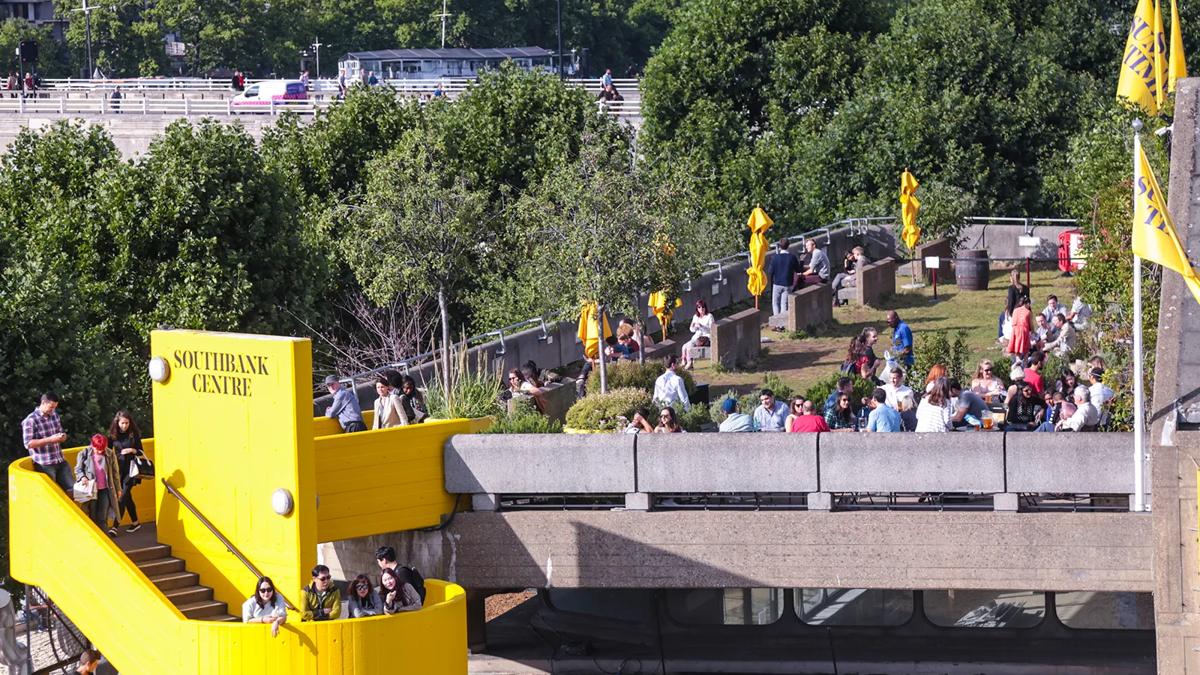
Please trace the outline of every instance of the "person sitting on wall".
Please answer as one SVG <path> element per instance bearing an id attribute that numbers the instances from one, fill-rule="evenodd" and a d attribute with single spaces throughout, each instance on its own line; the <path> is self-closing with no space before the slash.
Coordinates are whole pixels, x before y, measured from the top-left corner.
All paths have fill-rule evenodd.
<path id="1" fill-rule="evenodd" d="M 868 400 L 868 404 L 871 410 L 868 416 L 866 431 L 871 432 L 899 432 L 903 430 L 900 414 L 896 409 L 886 404 L 887 398 L 887 393 L 884 389 L 876 387 Z"/>
<path id="2" fill-rule="evenodd" d="M 764 388 L 760 393 L 760 404 L 753 413 L 755 424 L 760 431 L 767 432 L 781 432 L 785 430 L 784 423 L 788 414 L 788 407 L 782 402 L 777 400 L 772 390 Z"/>
<path id="3" fill-rule="evenodd" d="M 287 615 L 286 606 L 281 596 L 277 592 L 272 580 L 268 577 L 263 576 L 258 579 L 254 595 L 245 601 L 242 608 L 243 623 L 271 623 L 271 637 L 276 637 L 282 624 L 286 622 Z"/>
<path id="4" fill-rule="evenodd" d="M 377 591 L 372 587 L 369 577 L 364 574 L 358 574 L 350 584 L 348 590 L 348 618 L 362 618 L 379 615 L 384 612 L 383 602 Z"/>
<path id="5" fill-rule="evenodd" d="M 804 245 L 809 257 L 808 264 L 801 273 L 801 286 L 828 283 L 830 271 L 830 263 L 825 251 L 817 247 L 815 239 L 806 239 Z"/>
<path id="6" fill-rule="evenodd" d="M 341 615 L 341 595 L 332 581 L 331 574 L 329 568 L 321 563 L 312 568 L 312 584 L 304 589 L 304 605 L 302 611 L 302 621 L 322 621 L 339 619 Z"/>
<path id="7" fill-rule="evenodd" d="M 687 392 L 686 385 L 682 377 L 677 374 L 678 358 L 673 354 L 667 357 L 665 371 L 656 379 L 653 394 L 653 400 L 663 407 L 679 404 L 685 411 L 690 410 L 690 399 Z"/>
<path id="8" fill-rule="evenodd" d="M 682 363 L 686 369 L 693 369 L 693 362 L 691 351 L 692 347 L 710 347 L 712 330 L 715 322 L 713 315 L 709 312 L 707 304 L 704 300 L 697 300 L 695 304 L 695 313 L 691 321 L 689 330 L 693 333 L 691 337 L 681 348 Z"/>
<path id="9" fill-rule="evenodd" d="M 388 377 L 380 374 L 376 381 L 377 398 L 374 404 L 374 416 L 372 429 L 385 429 L 409 424 L 409 420 L 393 389 Z"/>
<path id="10" fill-rule="evenodd" d="M 791 432 L 794 420 L 803 414 L 803 405 L 806 399 L 802 396 L 794 396 L 790 402 L 788 407 L 789 413 L 784 422 L 784 428 L 785 432 Z"/>
<path id="11" fill-rule="evenodd" d="M 832 301 L 835 307 L 840 305 L 838 294 L 841 289 L 855 287 L 857 282 L 857 270 L 870 263 L 865 254 L 865 249 L 861 246 L 855 246 L 847 255 L 843 263 L 843 270 L 834 277 L 831 287 Z"/>
<path id="12" fill-rule="evenodd" d="M 396 569 L 384 568 L 381 572 L 380 586 L 377 593 L 382 599 L 383 613 L 389 615 L 404 612 L 419 610 L 422 606 L 420 595 L 412 585 L 404 581 L 400 573 Z"/>
<path id="13" fill-rule="evenodd" d="M 1005 431 L 1031 431 L 1039 428 L 1045 419 L 1047 407 L 1043 399 L 1037 393 L 1032 385 L 1023 381 L 1018 381 L 1016 392 L 1008 399 Z"/>
<path id="14" fill-rule="evenodd" d="M 621 330 L 622 326 L 618 326 L 618 333 L 614 338 L 610 336 L 612 343 L 606 347 L 606 356 L 612 360 L 622 359 L 631 360 L 635 360 L 639 351 L 639 347 L 637 343 L 634 339 L 632 331 L 627 332 L 623 334 Z"/>
<path id="15" fill-rule="evenodd" d="M 424 396 L 418 389 L 415 380 L 410 376 L 406 375 L 401 378 L 399 401 L 411 423 L 418 424 L 426 420 L 428 416 L 427 407 Z"/>
<path id="16" fill-rule="evenodd" d="M 806 400 L 802 405 L 802 414 L 794 418 L 791 426 L 788 431 L 794 433 L 828 432 L 831 430 L 824 417 L 817 413 L 816 407 L 812 400 Z"/>
<path id="17" fill-rule="evenodd" d="M 722 410 L 726 415 L 726 419 L 719 423 L 718 432 L 752 432 L 757 431 L 752 417 L 739 411 L 739 406 L 736 398 L 728 397 L 722 403 Z"/>
<path id="18" fill-rule="evenodd" d="M 326 408 L 325 415 L 329 418 L 336 419 L 345 433 L 352 433 L 366 430 L 359 403 L 352 386 L 348 388 L 342 386 L 341 381 L 334 375 L 328 375 L 323 382 L 333 398 L 331 405 Z"/>

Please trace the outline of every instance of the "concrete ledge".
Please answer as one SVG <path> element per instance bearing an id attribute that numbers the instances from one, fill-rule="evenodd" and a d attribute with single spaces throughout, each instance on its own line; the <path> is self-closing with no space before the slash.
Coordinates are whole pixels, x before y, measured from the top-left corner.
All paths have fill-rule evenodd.
<path id="1" fill-rule="evenodd" d="M 895 294 L 895 287 L 896 264 L 894 259 L 889 257 L 874 263 L 857 266 L 854 286 L 843 288 L 839 293 L 839 298 L 856 304 L 872 306 L 878 305 L 881 300 Z"/>
<path id="2" fill-rule="evenodd" d="M 817 454 L 817 434 L 745 433 L 741 434 L 695 433 L 688 434 L 637 435 L 637 460 L 638 490 L 647 493 L 698 492 L 771 492 L 808 493 L 818 491 Z"/>
<path id="3" fill-rule="evenodd" d="M 832 293 L 830 284 L 813 284 L 789 295 L 789 307 L 784 325 L 785 330 L 791 331 L 808 330 L 815 326 L 829 323 L 833 319 L 832 308 Z"/>
<path id="4" fill-rule="evenodd" d="M 739 364 L 757 359 L 761 350 L 761 335 L 762 313 L 757 309 L 747 309 L 715 322 L 711 334 L 712 360 L 729 368 L 734 368 Z"/>
<path id="5" fill-rule="evenodd" d="M 964 492 L 1005 493 L 1004 435 L 999 433 L 963 433 L 937 434 L 918 433 L 892 434 L 819 433 L 820 489 L 826 492 Z"/>
<path id="6" fill-rule="evenodd" d="M 954 242 L 947 238 L 943 237 L 917 245 L 915 256 L 919 262 L 926 283 L 932 283 L 932 268 L 924 264 L 924 258 L 936 256 L 940 258 L 937 270 L 939 284 L 954 284 L 955 280 L 953 263 L 954 251 Z"/>
<path id="7" fill-rule="evenodd" d="M 1128 494 L 1133 490 L 1133 433 L 1007 433 L 1005 437 L 1007 461 L 1006 476 L 1008 492 L 1030 492 Z M 1144 475 L 1148 487 L 1150 474 L 1148 464 Z"/>
<path id="8" fill-rule="evenodd" d="M 634 436 L 621 434 L 584 435 L 550 434 L 460 434 L 449 437 L 444 446 L 445 489 L 452 493 L 592 494 L 597 493 L 636 493 L 634 467 Z"/>

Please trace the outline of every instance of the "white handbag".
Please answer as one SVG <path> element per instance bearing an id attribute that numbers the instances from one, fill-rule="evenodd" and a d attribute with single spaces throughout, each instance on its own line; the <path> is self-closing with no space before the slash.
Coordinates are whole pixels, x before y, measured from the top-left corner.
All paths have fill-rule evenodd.
<path id="1" fill-rule="evenodd" d="M 81 503 L 85 503 L 96 499 L 96 481 L 84 481 L 78 481 L 74 484 L 72 492 L 74 501 Z"/>

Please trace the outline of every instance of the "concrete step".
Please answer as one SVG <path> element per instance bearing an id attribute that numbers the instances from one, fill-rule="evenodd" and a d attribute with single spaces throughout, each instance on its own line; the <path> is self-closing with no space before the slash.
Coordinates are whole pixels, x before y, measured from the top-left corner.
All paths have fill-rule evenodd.
<path id="1" fill-rule="evenodd" d="M 194 585 L 170 590 L 165 593 L 166 597 L 174 604 L 178 607 L 187 604 L 204 601 L 210 601 L 213 597 L 213 592 L 211 588 L 204 586 Z"/>
<path id="2" fill-rule="evenodd" d="M 227 607 L 226 603 L 213 600 L 206 600 L 177 605 L 177 608 L 189 619 L 196 619 L 213 620 L 214 617 L 227 615 Z"/>
<path id="3" fill-rule="evenodd" d="M 184 571 L 152 576 L 148 579 L 160 589 L 164 591 L 191 586 L 198 585 L 199 579 L 198 575 L 191 572 Z"/>
<path id="4" fill-rule="evenodd" d="M 138 563 L 137 566 L 149 577 L 157 576 L 175 572 L 183 572 L 185 569 L 185 564 L 183 560 L 172 557 L 166 557 Z"/>
<path id="5" fill-rule="evenodd" d="M 141 547 L 125 551 L 127 557 L 132 561 L 138 563 L 151 560 L 169 557 L 171 552 L 171 546 L 162 544 L 155 544 L 149 546 Z"/>
<path id="6" fill-rule="evenodd" d="M 203 620 L 209 621 L 226 622 L 240 622 L 242 621 L 241 617 L 225 614 L 220 614 L 207 617 L 203 617 Z"/>

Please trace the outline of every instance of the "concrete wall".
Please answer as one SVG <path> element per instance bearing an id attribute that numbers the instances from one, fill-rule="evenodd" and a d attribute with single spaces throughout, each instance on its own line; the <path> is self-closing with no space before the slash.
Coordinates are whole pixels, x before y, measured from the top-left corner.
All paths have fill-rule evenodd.
<path id="1" fill-rule="evenodd" d="M 987 249 L 992 259 L 1031 257 L 1037 259 L 1057 259 L 1058 237 L 1060 233 L 1079 228 L 1071 225 L 1036 225 L 1031 228 L 1032 235 L 1042 239 L 1042 243 L 1036 248 L 1019 247 L 1019 238 L 1025 234 L 1024 225 L 998 224 L 972 225 L 965 228 L 960 236 L 956 251 L 978 249 Z"/>
<path id="2" fill-rule="evenodd" d="M 587 494 L 592 493 L 626 493 L 635 491 L 634 436 L 621 434 L 591 435 L 547 434 L 529 434 L 523 435 L 485 434 L 455 436 L 446 442 L 444 456 L 447 492 L 459 493 Z"/>
<path id="3" fill-rule="evenodd" d="M 145 153 L 152 142 L 164 132 L 167 126 L 181 118 L 177 116 L 130 114 L 85 117 L 73 115 L 41 114 L 10 114 L 0 115 L 0 148 L 6 149 L 24 128 L 41 129 L 61 120 L 80 121 L 105 128 L 119 151 L 128 159 Z M 277 118 L 267 115 L 222 116 L 212 117 L 224 123 L 233 123 L 242 126 L 252 138 L 261 140 L 264 129 L 274 124 Z M 192 117 L 194 124 L 204 118 Z"/>
<path id="4" fill-rule="evenodd" d="M 805 493 L 818 491 L 817 435 L 762 434 L 745 443 L 731 443 L 728 435 L 706 433 L 702 434 L 658 434 L 637 436 L 637 490 L 650 493 L 693 492 L 764 492 Z"/>
<path id="5" fill-rule="evenodd" d="M 856 271 L 855 285 L 841 289 L 838 297 L 847 298 L 852 302 L 860 305 L 875 306 L 880 306 L 883 300 L 895 294 L 896 284 L 896 263 L 893 258 L 889 257 L 860 267 Z"/>
<path id="6" fill-rule="evenodd" d="M 988 433 L 923 434 L 878 434 L 830 433 L 820 435 L 820 458 L 821 490 L 827 492 L 964 492 L 1005 493 L 1005 437 L 1016 434 Z"/>
<path id="7" fill-rule="evenodd" d="M 712 360 L 734 370 L 738 365 L 757 361 L 761 351 L 761 326 L 765 315 L 760 310 L 751 308 L 715 322 L 711 335 Z"/>
<path id="8" fill-rule="evenodd" d="M 937 268 L 938 284 L 950 284 L 955 283 L 953 260 L 955 253 L 954 241 L 944 237 L 917 245 L 915 256 L 922 271 L 926 283 L 932 283 L 932 269 L 924 264 L 925 258 L 936 256 L 941 259 Z"/>
<path id="9" fill-rule="evenodd" d="M 832 321 L 833 317 L 832 308 L 832 292 L 829 284 L 816 284 L 805 287 L 794 293 L 790 294 L 787 318 L 784 324 L 784 329 L 790 331 L 809 330 L 814 327 L 826 324 Z"/>

